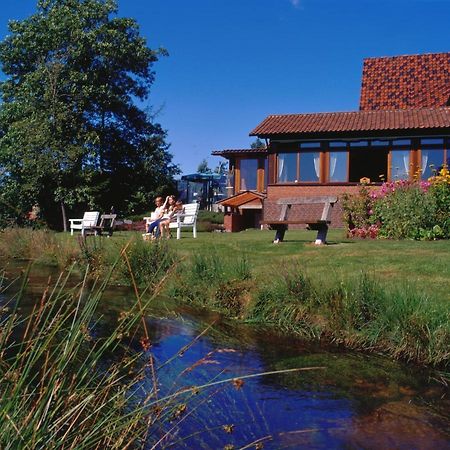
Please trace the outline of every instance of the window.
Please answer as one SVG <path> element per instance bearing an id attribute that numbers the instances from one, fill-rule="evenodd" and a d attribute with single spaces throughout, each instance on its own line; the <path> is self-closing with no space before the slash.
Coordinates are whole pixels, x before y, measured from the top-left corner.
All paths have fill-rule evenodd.
<path id="1" fill-rule="evenodd" d="M 427 145 L 438 145 L 442 146 L 444 143 L 444 139 L 442 138 L 422 138 L 420 141 L 422 146 Z"/>
<path id="2" fill-rule="evenodd" d="M 321 143 L 319 142 L 302 142 L 301 144 L 300 142 L 300 147 L 303 148 L 319 148 L 321 147 Z"/>
<path id="3" fill-rule="evenodd" d="M 347 173 L 347 168 L 348 152 L 337 152 L 333 151 L 329 153 L 329 182 L 346 182 L 348 178 Z"/>
<path id="4" fill-rule="evenodd" d="M 278 182 L 293 182 L 297 181 L 297 153 L 278 153 L 278 172 L 277 176 Z"/>
<path id="5" fill-rule="evenodd" d="M 364 141 L 364 140 L 362 141 L 358 141 L 350 142 L 350 146 L 353 147 L 367 147 L 368 145 L 368 141 Z"/>
<path id="6" fill-rule="evenodd" d="M 257 190 L 257 179 L 258 159 L 240 159 L 240 190 Z"/>
<path id="7" fill-rule="evenodd" d="M 300 152 L 300 182 L 318 182 L 320 178 L 320 152 Z"/>
<path id="8" fill-rule="evenodd" d="M 404 179 L 409 179 L 410 159 L 410 150 L 393 150 L 391 153 L 391 165 L 390 178 L 392 181 Z"/>
<path id="9" fill-rule="evenodd" d="M 442 168 L 446 162 L 448 163 L 449 152 L 448 143 L 447 144 L 447 149 L 444 148 L 444 138 L 422 138 L 420 141 L 420 160 L 418 169 L 420 170 L 422 179 L 427 179 L 432 176 Z"/>
<path id="10" fill-rule="evenodd" d="M 423 148 L 421 152 L 421 179 L 427 179 L 430 177 L 435 175 L 435 173 L 441 169 L 445 161 L 445 153 L 443 149 L 427 149 Z"/>
<path id="11" fill-rule="evenodd" d="M 384 147 L 389 146 L 389 141 L 383 140 L 375 140 L 371 141 L 371 146 L 380 147 Z"/>
<path id="12" fill-rule="evenodd" d="M 341 148 L 345 148 L 347 147 L 347 143 L 342 141 L 335 141 L 333 142 L 329 142 L 329 147 L 332 148 L 337 148 L 337 147 Z"/>

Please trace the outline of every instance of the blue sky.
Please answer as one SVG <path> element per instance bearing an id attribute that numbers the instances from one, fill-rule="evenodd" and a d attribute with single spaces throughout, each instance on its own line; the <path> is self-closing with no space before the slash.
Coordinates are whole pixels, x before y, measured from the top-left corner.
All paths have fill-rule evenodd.
<path id="1" fill-rule="evenodd" d="M 210 156 L 212 149 L 245 148 L 254 140 L 247 135 L 268 114 L 357 110 L 359 101 L 359 92 L 363 58 L 367 57 L 440 52 L 450 51 L 450 0 L 119 0 L 119 15 L 136 18 L 150 47 L 164 46 L 170 54 L 155 65 L 156 77 L 149 103 L 158 114 L 157 119 L 167 131 L 172 154 L 184 173 L 194 172 L 203 158 L 207 158 L 211 168 L 218 164 L 219 158 Z M 0 38 L 7 34 L 7 20 L 24 18 L 35 11 L 36 0 L 4 1 L 0 11 Z"/>

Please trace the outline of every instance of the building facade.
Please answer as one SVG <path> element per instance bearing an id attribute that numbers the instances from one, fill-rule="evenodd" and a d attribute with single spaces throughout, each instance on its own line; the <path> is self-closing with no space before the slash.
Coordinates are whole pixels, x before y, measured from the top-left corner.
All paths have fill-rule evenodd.
<path id="1" fill-rule="evenodd" d="M 229 159 L 230 173 L 228 191 L 229 198 L 222 201 L 228 212 L 227 229 L 237 231 L 243 227 L 229 225 L 245 213 L 247 217 L 242 226 L 252 224 L 249 213 L 254 205 L 254 227 L 260 219 L 273 220 L 280 211 L 276 201 L 281 198 L 334 195 L 357 191 L 361 182 L 375 186 L 387 181 L 418 178 L 427 179 L 443 165 L 450 165 L 450 53 L 420 55 L 364 59 L 360 104 L 359 111 L 325 113 L 270 115 L 249 134 L 266 141 L 266 148 L 260 149 L 221 150 L 212 153 Z M 338 203 L 331 214 L 332 226 L 342 226 L 342 212 Z M 304 208 L 297 214 L 312 214 Z M 259 195 L 249 200 L 248 192 Z"/>

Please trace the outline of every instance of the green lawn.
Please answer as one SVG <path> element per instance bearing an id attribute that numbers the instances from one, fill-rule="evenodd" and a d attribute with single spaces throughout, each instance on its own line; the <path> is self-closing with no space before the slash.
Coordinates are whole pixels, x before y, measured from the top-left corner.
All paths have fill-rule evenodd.
<path id="1" fill-rule="evenodd" d="M 386 283 L 403 284 L 412 284 L 440 300 L 450 300 L 450 294 L 447 283 L 450 277 L 450 241 L 399 241 L 377 240 L 353 240 L 345 238 L 343 230 L 331 230 L 328 238 L 329 244 L 325 246 L 316 246 L 311 243 L 315 237 L 315 232 L 303 230 L 288 231 L 285 242 L 277 245 L 272 244 L 274 231 L 249 230 L 238 233 L 198 233 L 198 239 L 192 239 L 192 232 L 183 232 L 181 241 L 171 240 L 170 245 L 181 255 L 188 257 L 194 253 L 210 254 L 214 252 L 226 258 L 245 255 L 256 277 L 262 279 L 270 279 L 271 274 L 279 271 L 280 264 L 298 263 L 314 278 L 326 283 L 337 278 L 345 278 L 357 275 L 362 271 L 369 273 Z M 125 232 L 120 238 L 125 239 Z"/>

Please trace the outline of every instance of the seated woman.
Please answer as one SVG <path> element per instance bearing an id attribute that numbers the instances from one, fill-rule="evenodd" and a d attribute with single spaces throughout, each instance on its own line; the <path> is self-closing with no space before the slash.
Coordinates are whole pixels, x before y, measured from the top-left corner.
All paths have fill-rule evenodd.
<path id="1" fill-rule="evenodd" d="M 152 213 L 150 218 L 151 222 L 147 226 L 147 235 L 143 236 L 152 236 L 155 231 L 155 238 L 159 236 L 159 225 L 164 215 L 169 200 L 168 196 L 163 204 L 163 197 L 157 197 L 155 200 L 156 207 L 154 212 Z"/>
<path id="2" fill-rule="evenodd" d="M 161 220 L 159 224 L 160 232 L 162 237 L 171 238 L 170 230 L 169 226 L 171 222 L 176 222 L 176 215 L 183 212 L 183 203 L 179 200 L 175 202 L 175 196 L 169 196 L 169 205 L 167 213 Z"/>

